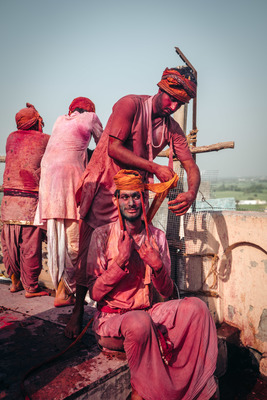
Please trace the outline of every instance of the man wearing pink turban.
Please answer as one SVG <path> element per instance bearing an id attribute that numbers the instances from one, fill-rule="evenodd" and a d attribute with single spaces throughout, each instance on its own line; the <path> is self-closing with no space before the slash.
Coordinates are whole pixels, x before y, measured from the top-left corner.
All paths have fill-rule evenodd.
<path id="1" fill-rule="evenodd" d="M 41 164 L 41 174 L 38 206 L 35 219 L 35 225 L 42 225 L 47 228 L 48 267 L 56 292 L 54 303 L 56 307 L 68 306 L 74 303 L 75 283 L 75 271 L 78 252 L 79 234 L 79 209 L 76 203 L 75 196 L 76 188 L 88 162 L 87 155 L 87 148 L 92 136 L 97 144 L 102 133 L 102 125 L 95 112 L 94 102 L 85 97 L 77 97 L 70 103 L 68 115 L 59 116 L 54 125 L 52 134 Z"/>
<path id="2" fill-rule="evenodd" d="M 6 154 L 5 169 L 3 178 L 4 196 L 1 205 L 1 216 L 3 224 L 2 236 L 1 236 L 4 264 L 8 274 L 11 278 L 12 283 L 10 291 L 15 292 L 25 289 L 25 297 L 30 297 L 47 295 L 48 293 L 40 290 L 38 283 L 38 278 L 40 274 L 42 266 L 41 239 L 42 234 L 40 228 L 34 226 L 33 223 L 38 200 L 38 196 L 40 172 L 40 163 L 49 139 L 49 135 L 42 133 L 43 120 L 33 105 L 26 103 L 27 107 L 19 111 L 15 117 L 18 130 L 10 134 L 6 143 Z"/>

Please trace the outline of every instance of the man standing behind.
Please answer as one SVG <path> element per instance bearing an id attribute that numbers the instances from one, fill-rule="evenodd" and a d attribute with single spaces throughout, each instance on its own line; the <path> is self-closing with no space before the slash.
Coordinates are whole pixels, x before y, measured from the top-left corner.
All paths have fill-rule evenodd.
<path id="1" fill-rule="evenodd" d="M 153 304 L 153 287 L 166 299 L 173 294 L 173 283 L 170 277 L 171 266 L 168 246 L 164 232 L 146 223 L 145 208 L 142 204 L 142 198 L 145 186 L 140 175 L 136 171 L 122 170 L 114 177 L 116 184 L 115 203 L 118 207 L 120 218 L 114 222 L 96 229 L 92 235 L 87 262 L 87 284 L 91 298 L 98 303 L 93 326 L 100 346 L 114 350 L 125 349 L 131 375 L 132 393 L 130 398 L 137 400 L 142 399 L 165 400 L 173 399 L 182 400 L 209 400 L 216 390 L 216 384 L 213 376 L 217 359 L 217 337 L 215 325 L 205 303 L 197 298 L 185 298 L 181 300 L 171 300 L 160 303 Z"/>
<path id="2" fill-rule="evenodd" d="M 102 133 L 102 125 L 95 112 L 95 105 L 89 98 L 79 97 L 73 100 L 69 107 L 69 114 L 61 116 L 55 122 L 50 140 L 41 164 L 41 173 L 39 203 L 36 214 L 35 224 L 47 224 L 48 265 L 56 293 L 54 304 L 57 307 L 70 305 L 74 303 L 75 281 L 74 275 L 78 252 L 79 234 L 78 222 L 79 218 L 79 211 L 75 198 L 75 192 L 79 181 L 85 169 L 87 161 L 87 149 L 92 134 L 96 144 Z"/>
<path id="3" fill-rule="evenodd" d="M 1 238 L 4 264 L 8 274 L 11 278 L 12 283 L 10 291 L 15 292 L 25 289 L 25 297 L 29 298 L 37 296 L 49 295 L 46 291 L 41 291 L 38 285 L 38 278 L 40 274 L 42 266 L 42 252 L 41 243 L 42 233 L 40 228 L 34 226 L 33 224 L 38 198 L 38 194 L 40 174 L 40 163 L 50 136 L 41 132 L 44 125 L 43 120 L 33 105 L 26 103 L 27 108 L 20 109 L 15 118 L 18 130 L 10 134 L 7 140 L 6 147 L 6 154 L 5 169 L 3 179 L 4 195 L 1 205 L 1 216 L 3 223 L 3 229 Z"/>
<path id="4" fill-rule="evenodd" d="M 160 89 L 155 96 L 141 95 L 129 95 L 122 98 L 113 106 L 112 112 L 100 141 L 80 182 L 77 199 L 80 203 L 80 210 L 81 226 L 80 231 L 79 262 L 76 279 L 77 284 L 76 295 L 76 302 L 72 316 L 65 330 L 65 335 L 70 338 L 78 335 L 81 329 L 84 301 L 87 290 L 84 286 L 87 255 L 92 232 L 96 228 L 116 220 L 118 216 L 117 210 L 113 203 L 112 199 L 115 188 L 113 177 L 120 169 L 129 168 L 138 170 L 143 177 L 145 182 L 152 181 L 154 175 L 162 182 L 169 181 L 173 176 L 172 165 L 173 151 L 187 172 L 188 192 L 180 193 L 177 198 L 169 202 L 169 209 L 177 215 L 184 215 L 195 200 L 200 182 L 200 173 L 188 147 L 186 138 L 180 126 L 170 115 L 196 95 L 196 81 L 192 73 L 186 66 L 181 70 L 174 68 L 166 68 L 158 85 Z M 153 160 L 166 145 L 170 145 L 170 163 L 168 167 L 157 164 Z"/>

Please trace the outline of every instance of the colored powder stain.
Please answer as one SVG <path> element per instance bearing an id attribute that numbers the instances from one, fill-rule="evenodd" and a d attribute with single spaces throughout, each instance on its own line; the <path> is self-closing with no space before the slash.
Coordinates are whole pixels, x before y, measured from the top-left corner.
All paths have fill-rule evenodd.
<path id="1" fill-rule="evenodd" d="M 267 342 L 267 309 L 263 309 L 263 312 L 262 312 L 258 328 L 258 334 L 255 336 L 259 339 L 264 342 Z"/>
<path id="2" fill-rule="evenodd" d="M 235 309 L 232 305 L 228 305 L 228 316 L 231 321 L 232 321 L 235 313 Z"/>
<path id="3" fill-rule="evenodd" d="M 249 268 L 253 268 L 257 267 L 258 263 L 254 261 L 251 261 L 249 267 Z"/>
<path id="4" fill-rule="evenodd" d="M 3 329 L 14 324 L 14 322 L 18 321 L 16 319 L 15 317 L 10 314 L 2 314 L 0 317 L 0 329 Z"/>

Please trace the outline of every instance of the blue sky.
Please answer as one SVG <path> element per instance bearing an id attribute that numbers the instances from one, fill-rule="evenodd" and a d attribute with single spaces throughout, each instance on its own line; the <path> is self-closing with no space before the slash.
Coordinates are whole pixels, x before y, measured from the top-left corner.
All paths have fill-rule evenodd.
<path id="1" fill-rule="evenodd" d="M 266 102 L 267 80 L 266 74 L 267 56 L 266 47 L 267 29 L 266 24 L 267 0 L 234 0 L 230 1 L 192 0 L 188 2 L 177 0 L 162 1 L 154 0 L 133 1 L 123 0 L 74 0 L 0 0 L 0 20 L 1 88 L 0 103 L 1 137 L 0 154 L 5 154 L 5 144 L 8 134 L 15 129 L 15 113 L 29 102 L 35 105 L 45 121 L 45 132 L 51 134 L 53 124 L 58 116 L 67 112 L 69 104 L 75 96 L 86 96 L 92 99 L 96 105 L 96 111 L 104 126 L 107 121 L 113 105 L 121 97 L 130 93 L 154 95 L 157 91 L 157 84 L 165 67 L 172 67 L 183 64 L 173 48 L 178 46 L 196 68 L 198 75 L 197 125 L 199 130 L 197 146 L 227 141 L 235 141 L 235 149 L 197 155 L 197 163 L 202 171 L 218 171 L 219 177 L 249 176 L 267 175 L 266 151 L 267 147 L 266 117 L 267 111 Z M 191 117 L 189 112 L 188 130 L 191 128 Z"/>

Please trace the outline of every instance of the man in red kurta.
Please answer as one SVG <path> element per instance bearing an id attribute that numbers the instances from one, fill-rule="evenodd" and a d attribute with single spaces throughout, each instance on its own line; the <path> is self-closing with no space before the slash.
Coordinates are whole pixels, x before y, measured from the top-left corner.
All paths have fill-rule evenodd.
<path id="1" fill-rule="evenodd" d="M 47 295 L 48 293 L 40 290 L 38 283 L 38 278 L 42 269 L 41 229 L 33 225 L 38 199 L 38 193 L 40 174 L 40 163 L 49 139 L 49 135 L 42 133 L 43 121 L 36 109 L 31 104 L 27 103 L 27 107 L 19 111 L 15 117 L 18 130 L 10 134 L 7 140 L 6 147 L 6 155 L 5 168 L 3 180 L 4 194 L 1 205 L 1 217 L 3 224 L 2 234 L 1 238 L 4 264 L 8 274 L 13 282 L 9 291 L 14 292 L 25 289 L 25 296 L 28 297 Z"/>
<path id="2" fill-rule="evenodd" d="M 145 212 L 141 202 L 144 188 L 141 176 L 134 171 L 121 170 L 115 177 L 117 189 L 116 195 L 121 219 L 96 229 L 92 235 L 87 262 L 87 277 L 86 282 L 91 296 L 98 304 L 94 320 L 94 328 L 100 346 L 112 349 L 125 349 L 131 375 L 132 393 L 130 399 L 161 400 L 209 400 L 216 390 L 214 375 L 217 357 L 217 338 L 215 325 L 205 303 L 196 298 L 185 298 L 181 300 L 172 300 L 153 304 L 153 287 L 166 299 L 173 294 L 173 283 L 170 277 L 170 258 L 167 241 L 164 232 L 145 222 L 141 217 Z"/>
<path id="3" fill-rule="evenodd" d="M 182 70 L 166 68 L 159 83 L 159 91 L 155 96 L 137 95 L 129 95 L 122 98 L 115 104 L 107 125 L 81 180 L 76 196 L 77 200 L 80 205 L 80 225 L 79 262 L 76 278 L 76 302 L 72 316 L 65 330 L 66 337 L 76 337 L 81 328 L 84 299 L 88 288 L 84 287 L 85 278 L 86 260 L 92 231 L 98 227 L 116 220 L 118 216 L 116 208 L 113 203 L 112 198 L 115 188 L 113 177 L 120 169 L 127 168 L 137 169 L 143 177 L 145 182 L 153 180 L 154 173 L 161 182 L 169 181 L 173 177 L 172 164 L 172 157 L 173 151 L 187 172 L 188 192 L 180 193 L 177 198 L 169 202 L 169 208 L 177 215 L 183 215 L 189 209 L 196 197 L 200 181 L 200 173 L 188 147 L 186 138 L 179 125 L 170 115 L 196 95 L 196 82 L 191 72 L 186 67 Z M 153 160 L 168 143 L 171 151 L 169 159 L 171 164 L 167 167 L 157 164 Z"/>

